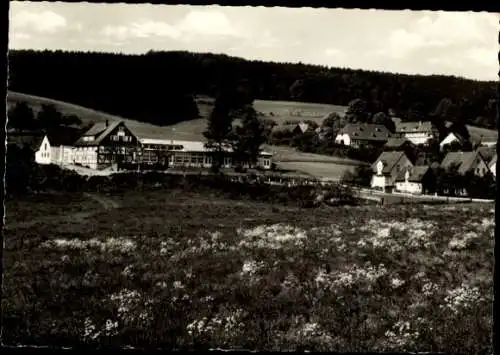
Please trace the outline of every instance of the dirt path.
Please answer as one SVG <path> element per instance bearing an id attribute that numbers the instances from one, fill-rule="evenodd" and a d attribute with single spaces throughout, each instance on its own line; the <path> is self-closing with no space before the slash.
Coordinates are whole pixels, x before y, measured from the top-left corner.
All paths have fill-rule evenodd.
<path id="1" fill-rule="evenodd" d="M 95 210 L 90 212 L 77 212 L 65 215 L 48 216 L 41 218 L 32 219 L 28 221 L 14 223 L 10 223 L 9 224 L 7 220 L 5 224 L 5 229 L 9 230 L 17 228 L 29 228 L 34 226 L 39 223 L 51 223 L 72 222 L 85 219 L 90 217 L 100 212 L 99 210 Z M 90 194 L 88 193 L 84 193 L 84 196 L 97 202 L 102 206 L 104 211 L 112 210 L 120 207 L 120 204 L 112 199 L 101 195 Z"/>

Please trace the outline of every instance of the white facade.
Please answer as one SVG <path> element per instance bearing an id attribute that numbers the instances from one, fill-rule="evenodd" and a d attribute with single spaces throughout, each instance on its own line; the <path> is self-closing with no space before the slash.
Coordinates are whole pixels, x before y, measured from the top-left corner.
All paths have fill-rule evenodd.
<path id="1" fill-rule="evenodd" d="M 70 146 L 65 146 L 61 145 L 61 146 L 52 147 L 52 163 L 59 165 L 63 165 L 72 164 L 73 162 L 73 152 L 74 148 Z"/>
<path id="2" fill-rule="evenodd" d="M 474 173 L 476 176 L 483 177 L 487 174 L 490 170 L 488 166 L 483 159 L 479 159 L 479 160 L 474 168 Z"/>
<path id="3" fill-rule="evenodd" d="M 408 132 L 403 134 L 403 136 L 411 142 L 416 145 L 423 145 L 428 144 L 429 141 L 434 138 L 433 134 L 426 132 Z"/>
<path id="4" fill-rule="evenodd" d="M 441 142 L 440 145 L 440 149 L 441 149 L 448 144 L 450 144 L 454 142 L 460 142 L 459 138 L 453 133 L 449 133 Z"/>
<path id="5" fill-rule="evenodd" d="M 422 194 L 423 190 L 423 188 L 422 183 L 409 181 L 410 174 L 409 171 L 406 171 L 405 176 L 405 181 L 397 181 L 395 185 L 395 189 L 398 191 L 405 193 L 414 194 Z"/>
<path id="6" fill-rule="evenodd" d="M 379 161 L 376 166 L 377 172 L 376 174 L 372 176 L 371 184 L 371 188 L 379 188 L 385 191 L 386 186 L 390 185 L 390 182 L 387 176 L 384 175 L 383 172 L 384 165 L 382 161 Z"/>
<path id="7" fill-rule="evenodd" d="M 496 162 L 492 164 L 491 164 L 489 168 L 490 171 L 493 175 L 494 176 L 496 177 Z"/>
<path id="8" fill-rule="evenodd" d="M 98 157 L 97 147 L 87 146 L 82 147 L 76 147 L 73 149 L 72 160 L 73 164 L 78 164 L 93 169 L 97 169 L 98 162 L 97 155 Z"/>
<path id="9" fill-rule="evenodd" d="M 351 139 L 349 135 L 347 134 L 338 134 L 335 139 L 335 143 L 338 144 L 344 144 L 342 145 L 350 146 L 351 144 Z"/>
<path id="10" fill-rule="evenodd" d="M 38 151 L 35 152 L 35 162 L 39 164 L 43 164 L 43 165 L 52 163 L 52 150 L 47 136 L 46 135 L 43 139 Z"/>

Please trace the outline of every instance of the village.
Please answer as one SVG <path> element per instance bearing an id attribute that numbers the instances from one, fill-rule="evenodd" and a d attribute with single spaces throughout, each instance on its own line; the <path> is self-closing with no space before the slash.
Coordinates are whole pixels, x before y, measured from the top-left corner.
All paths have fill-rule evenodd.
<path id="1" fill-rule="evenodd" d="M 466 179 L 471 176 L 481 179 L 496 176 L 496 132 L 469 125 L 459 127 L 447 121 L 445 134 L 441 133 L 432 121 L 404 121 L 392 116 L 395 129 L 391 130 L 382 124 L 360 123 L 348 123 L 337 132 L 330 136 L 335 145 L 358 149 L 377 149 L 381 152 L 375 161 L 370 161 L 371 176 L 369 186 L 364 186 L 373 192 L 398 193 L 412 195 L 438 195 L 437 182 L 437 170 L 453 171 Z M 74 142 L 62 141 L 56 136 L 45 135 L 36 149 L 35 160 L 39 165 L 53 164 L 85 174 L 105 175 L 122 171 L 148 171 L 155 170 L 173 173 L 180 171 L 187 173 L 209 171 L 212 165 L 212 153 L 203 140 L 181 140 L 170 137 L 161 139 L 138 135 L 122 121 L 109 121 L 93 124 L 93 126 Z M 340 181 L 328 181 L 301 174 L 287 174 L 277 171 L 272 152 L 261 151 L 254 167 L 246 163 L 240 165 L 234 158 L 231 149 L 227 147 L 221 169 L 241 179 L 244 175 L 238 168 L 251 169 L 267 183 L 288 185 L 337 183 Z M 298 121 L 294 124 L 275 125 L 271 133 L 285 131 L 292 136 L 312 134 L 326 140 L 324 125 L 316 127 L 305 121 Z M 416 156 L 412 153 L 426 150 L 437 141 L 440 154 L 444 157 L 439 161 L 431 161 L 426 154 Z M 459 189 L 451 195 L 467 196 L 467 189 Z"/>

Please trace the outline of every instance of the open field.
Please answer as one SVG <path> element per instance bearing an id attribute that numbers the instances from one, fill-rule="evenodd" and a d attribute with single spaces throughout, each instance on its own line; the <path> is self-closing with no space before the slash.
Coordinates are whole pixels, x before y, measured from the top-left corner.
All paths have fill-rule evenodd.
<path id="1" fill-rule="evenodd" d="M 255 100 L 254 103 L 254 108 L 259 112 L 263 114 L 277 123 L 282 124 L 287 121 L 312 120 L 320 125 L 326 116 L 331 113 L 335 112 L 342 116 L 344 115 L 347 110 L 347 106 L 310 103 L 301 102 L 285 101 Z M 213 106 L 209 103 L 213 102 L 213 98 L 203 97 L 198 102 L 201 117 L 207 117 Z"/>
<path id="2" fill-rule="evenodd" d="M 11 224 L 18 212 L 29 208 L 39 212 L 54 205 L 46 200 L 6 201 L 7 212 L 4 263 L 4 343 L 72 344 L 76 341 L 137 345 L 146 344 L 178 348 L 211 347 L 270 350 L 381 351 L 385 350 L 478 353 L 492 353 L 493 252 L 494 209 L 485 205 L 357 207 L 322 208 L 310 210 L 218 197 L 208 192 L 197 193 L 174 190 L 127 192 L 123 194 L 68 197 L 66 208 L 58 207 L 64 224 L 55 219 L 39 220 L 35 229 Z M 94 215 L 69 221 L 61 214 L 76 209 L 94 209 Z"/>
<path id="3" fill-rule="evenodd" d="M 286 170 L 290 170 L 305 173 L 320 179 L 326 179 L 332 181 L 339 181 L 343 177 L 346 172 L 354 172 L 356 166 L 352 165 L 348 165 L 340 164 L 329 162 L 319 162 L 297 161 L 285 161 L 277 163 L 278 168 Z"/>

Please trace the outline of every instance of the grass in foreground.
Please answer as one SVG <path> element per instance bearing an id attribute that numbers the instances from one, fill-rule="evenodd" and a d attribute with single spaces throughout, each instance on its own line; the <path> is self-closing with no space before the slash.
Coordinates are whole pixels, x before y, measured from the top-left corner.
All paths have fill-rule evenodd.
<path id="1" fill-rule="evenodd" d="M 225 199 L 209 194 L 196 194 L 174 190 L 167 192 L 131 192 L 121 196 L 108 196 L 122 206 L 114 210 L 100 211 L 87 219 L 63 224 L 51 223 L 41 224 L 34 230 L 13 229 L 6 232 L 4 294 L 4 343 L 69 343 L 77 341 L 135 345 L 163 345 L 177 348 L 212 347 L 271 350 L 378 351 L 443 351 L 473 353 L 491 350 L 493 285 L 493 245 L 494 213 L 490 206 L 432 206 L 362 207 L 304 210 L 261 203 Z M 15 206 L 7 204 L 7 211 L 16 214 Z"/>

